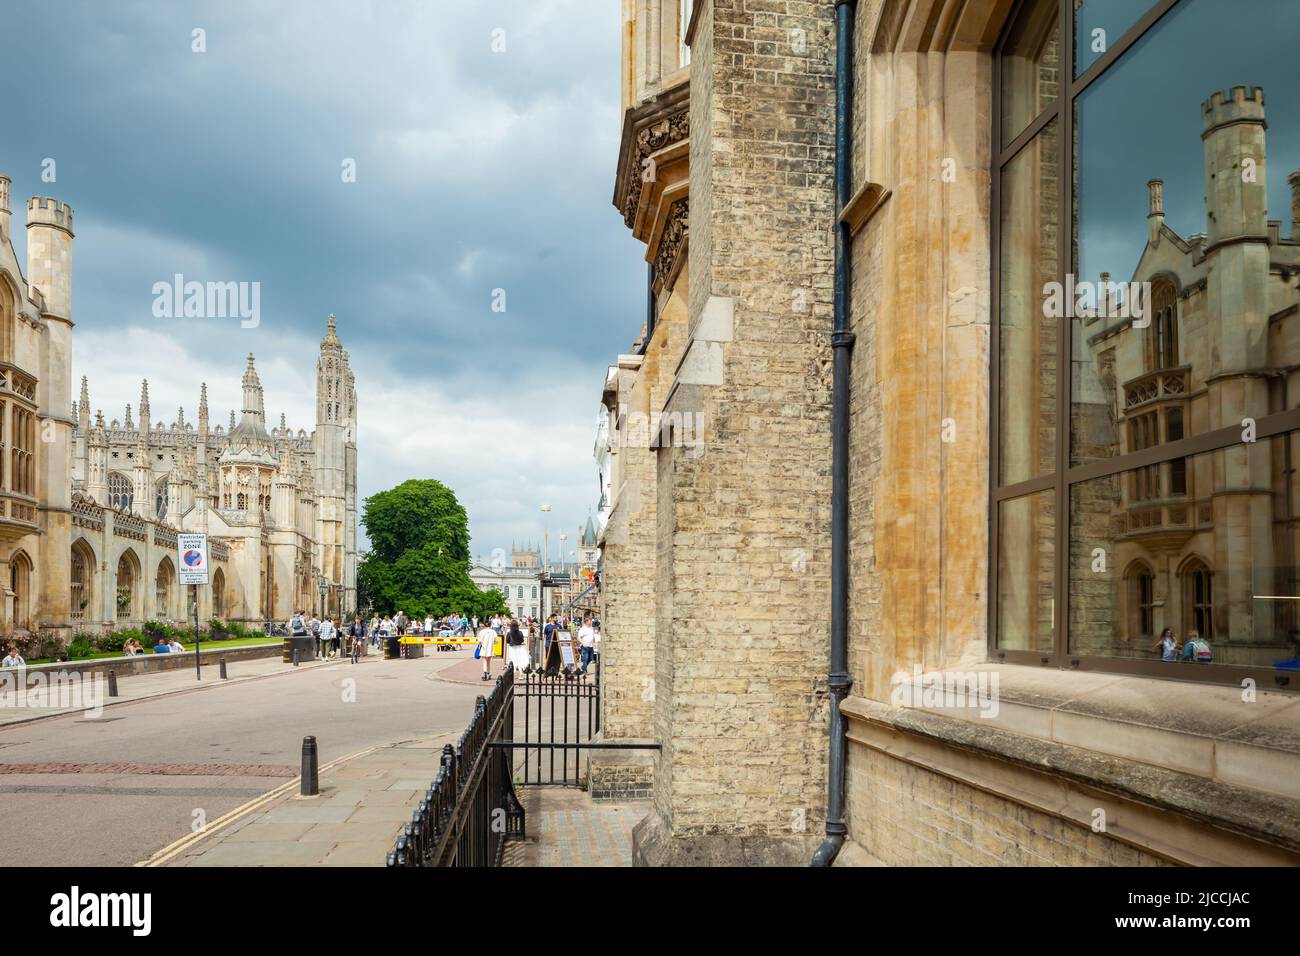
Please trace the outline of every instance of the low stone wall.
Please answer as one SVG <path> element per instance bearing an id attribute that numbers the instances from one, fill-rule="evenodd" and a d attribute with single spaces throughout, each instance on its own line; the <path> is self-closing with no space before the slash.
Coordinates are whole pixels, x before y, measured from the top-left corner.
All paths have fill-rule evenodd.
<path id="1" fill-rule="evenodd" d="M 652 796 L 654 773 L 654 760 L 652 751 L 592 751 L 588 763 L 588 788 L 591 799 L 595 801 L 618 801 L 649 800 Z"/>
<path id="2" fill-rule="evenodd" d="M 116 672 L 119 679 L 177 669 L 194 668 L 194 654 L 191 646 L 185 653 L 153 654 L 61 662 L 27 666 L 26 673 L 81 673 L 86 674 Z M 199 655 L 202 667 L 216 667 L 223 656 L 229 662 L 281 656 L 282 641 L 223 648 L 218 641 L 203 645 Z"/>

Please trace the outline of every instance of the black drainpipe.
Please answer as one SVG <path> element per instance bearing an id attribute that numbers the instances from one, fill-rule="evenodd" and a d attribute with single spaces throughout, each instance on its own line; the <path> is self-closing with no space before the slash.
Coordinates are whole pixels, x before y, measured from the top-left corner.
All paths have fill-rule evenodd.
<path id="1" fill-rule="evenodd" d="M 833 348 L 834 352 L 833 382 L 832 559 L 831 567 L 832 587 L 831 651 L 828 687 L 830 694 L 830 725 L 826 838 L 813 856 L 812 867 L 831 866 L 843 844 L 848 830 L 844 821 L 845 793 L 846 727 L 840 708 L 852 685 L 847 662 L 848 574 L 848 503 L 849 379 L 854 335 L 848 328 L 851 233 L 848 225 L 839 217 L 852 195 L 851 131 L 853 86 L 853 30 L 856 0 L 835 0 L 837 31 L 835 163 L 836 217 Z"/>

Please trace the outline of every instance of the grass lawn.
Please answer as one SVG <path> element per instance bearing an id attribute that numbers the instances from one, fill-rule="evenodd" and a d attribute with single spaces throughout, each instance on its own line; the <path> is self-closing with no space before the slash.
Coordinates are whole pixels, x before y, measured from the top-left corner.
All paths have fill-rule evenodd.
<path id="1" fill-rule="evenodd" d="M 202 641 L 200 650 L 240 647 L 261 644 L 274 643 L 279 644 L 283 639 L 263 636 L 249 638 L 238 638 L 216 641 L 206 639 Z M 124 656 L 119 652 L 96 652 L 87 657 L 71 659 L 67 663 L 75 663 L 80 661 L 110 658 Z M 181 639 L 186 648 L 186 653 L 192 653 L 194 649 L 193 634 Z M 26 660 L 28 665 L 53 663 L 55 659 L 43 658 Z M 145 647 L 146 656 L 151 656 L 153 652 L 152 647 Z"/>

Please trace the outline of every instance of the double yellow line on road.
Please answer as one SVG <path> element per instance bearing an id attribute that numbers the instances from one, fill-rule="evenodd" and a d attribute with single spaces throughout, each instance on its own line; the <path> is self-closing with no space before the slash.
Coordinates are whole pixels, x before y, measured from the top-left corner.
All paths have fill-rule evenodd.
<path id="1" fill-rule="evenodd" d="M 279 798 L 300 785 L 301 775 L 276 788 L 234 809 L 200 830 L 179 839 L 161 849 L 145 860 L 135 863 L 136 867 L 161 867 L 180 854 L 233 823 Z M 340 764 L 365 755 L 380 747 L 373 746 L 339 758 L 319 767 L 318 772 L 322 773 Z"/>

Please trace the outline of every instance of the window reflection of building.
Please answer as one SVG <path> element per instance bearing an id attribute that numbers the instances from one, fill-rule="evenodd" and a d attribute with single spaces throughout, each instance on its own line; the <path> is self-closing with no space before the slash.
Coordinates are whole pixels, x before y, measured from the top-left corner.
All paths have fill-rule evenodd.
<path id="1" fill-rule="evenodd" d="M 1269 185 L 1300 165 L 1291 137 L 1300 124 L 1300 95 L 1281 67 L 1286 58 L 1281 42 L 1261 37 L 1259 48 L 1244 52 L 1206 26 L 1215 16 L 1208 0 L 1183 0 L 1094 77 L 1061 86 L 1050 50 L 1060 37 L 1057 2 L 1026 2 L 999 45 L 1000 148 L 994 167 L 998 215 L 995 247 L 997 523 L 993 639 L 996 651 L 1152 660 L 1150 639 L 1169 626 L 1183 642 L 1193 630 L 1214 643 L 1214 663 L 1264 667 L 1298 655 L 1296 560 L 1300 521 L 1294 514 L 1300 369 L 1300 169 L 1291 174 L 1289 239 L 1281 222 L 1267 220 Z M 1144 83 L 1154 64 L 1191 57 L 1252 83 L 1189 98 L 1185 86 Z M 1098 285 L 1092 314 L 1081 299 L 1066 337 L 1043 307 L 1048 283 Z M 1069 369 L 1069 407 L 1057 409 L 1057 369 Z M 1292 152 L 1269 156 L 1266 129 Z M 1146 228 L 1129 198 L 1146 192 Z M 1114 149 L 1116 130 L 1137 135 Z M 1068 502 L 1069 522 L 1056 520 L 1061 500 Z M 1057 555 L 1067 552 L 1063 581 L 1058 578 Z M 1265 119 L 1265 81 L 1274 96 Z M 1073 135 L 1061 136 L 1069 112 Z"/>

